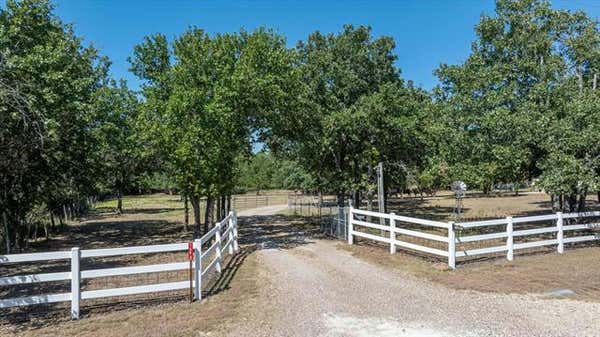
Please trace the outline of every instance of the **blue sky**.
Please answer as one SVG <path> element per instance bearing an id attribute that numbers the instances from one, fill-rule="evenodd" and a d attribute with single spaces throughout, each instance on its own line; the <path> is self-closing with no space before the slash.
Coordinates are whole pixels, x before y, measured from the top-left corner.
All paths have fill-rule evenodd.
<path id="1" fill-rule="evenodd" d="M 494 0 L 468 1 L 416 1 L 311 1 L 205 1 L 129 0 L 125 1 L 93 0 L 55 0 L 56 12 L 63 21 L 73 24 L 78 35 L 83 36 L 86 42 L 95 45 L 103 55 L 109 56 L 113 63 L 112 74 L 117 78 L 125 78 L 133 89 L 138 88 L 139 82 L 128 70 L 127 57 L 131 55 L 133 46 L 141 41 L 145 35 L 160 32 L 171 38 L 178 35 L 188 27 L 194 25 L 212 33 L 237 31 L 242 27 L 249 30 L 262 25 L 273 28 L 287 37 L 288 45 L 292 46 L 315 30 L 326 32 L 338 32 L 345 23 L 371 25 L 376 36 L 387 35 L 394 37 L 397 45 L 398 65 L 401 69 L 403 78 L 413 80 L 416 84 L 428 89 L 438 82 L 432 73 L 440 63 L 458 64 L 468 56 L 474 36 L 474 27 L 482 13 L 491 14 L 494 8 Z M 600 1 L 559 0 L 551 2 L 555 8 L 584 9 L 591 17 L 596 18 L 600 15 Z M 0 0 L 0 5 L 4 6 L 4 0 Z"/>

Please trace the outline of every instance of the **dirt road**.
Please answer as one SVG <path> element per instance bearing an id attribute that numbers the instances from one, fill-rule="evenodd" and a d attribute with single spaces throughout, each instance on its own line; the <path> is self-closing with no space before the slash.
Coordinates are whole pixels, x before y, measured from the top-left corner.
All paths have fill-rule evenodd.
<path id="1" fill-rule="evenodd" d="M 243 224 L 240 229 L 240 235 L 247 249 L 253 249 L 258 261 L 257 279 L 261 279 L 258 299 L 249 304 L 241 315 L 228 330 L 229 336 L 357 336 L 541 336 L 600 336 L 600 304 L 569 300 L 543 299 L 534 295 L 506 295 L 454 290 L 413 277 L 395 269 L 388 269 L 368 263 L 339 248 L 343 243 L 319 237 L 301 225 L 283 221 L 277 216 L 271 216 L 286 206 L 268 207 L 240 213 Z"/>

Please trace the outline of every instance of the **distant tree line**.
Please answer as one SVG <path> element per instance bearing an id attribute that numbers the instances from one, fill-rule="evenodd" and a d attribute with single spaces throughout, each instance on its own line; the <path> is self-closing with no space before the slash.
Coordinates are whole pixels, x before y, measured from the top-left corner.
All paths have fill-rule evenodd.
<path id="1" fill-rule="evenodd" d="M 122 194 L 160 189 L 179 192 L 192 205 L 195 233 L 200 235 L 231 208 L 231 195 L 242 190 L 259 191 L 270 188 L 290 188 L 337 194 L 340 206 L 350 197 L 357 203 L 375 190 L 373 172 L 378 162 L 384 162 L 386 191 L 407 189 L 430 192 L 448 187 L 455 180 L 464 180 L 470 188 L 489 192 L 498 184 L 534 182 L 551 195 L 554 210 L 583 211 L 588 193 L 600 193 L 600 145 L 597 134 L 600 127 L 600 96 L 597 90 L 600 65 L 600 36 L 597 23 L 584 13 L 552 9 L 548 2 L 536 0 L 497 0 L 495 14 L 481 16 L 469 57 L 459 65 L 442 64 L 435 72 L 441 83 L 429 92 L 400 77 L 393 37 L 373 37 L 370 27 L 346 25 L 336 34 L 316 31 L 290 49 L 285 37 L 268 28 L 211 35 L 195 26 L 170 40 L 160 33 L 147 36 L 133 48 L 129 70 L 143 81 L 139 93 L 109 75 L 110 61 L 76 35 L 71 26 L 60 21 L 48 0 L 8 0 L 0 13 L 0 209 L 5 251 L 23 248 L 42 222 L 47 236 L 62 223 L 85 210 L 92 196 L 111 195 L 118 197 L 118 212 L 122 212 Z M 200 219 L 200 200 L 206 200 L 208 212 Z M 257 154 L 251 149 L 258 141 L 265 148 Z"/>

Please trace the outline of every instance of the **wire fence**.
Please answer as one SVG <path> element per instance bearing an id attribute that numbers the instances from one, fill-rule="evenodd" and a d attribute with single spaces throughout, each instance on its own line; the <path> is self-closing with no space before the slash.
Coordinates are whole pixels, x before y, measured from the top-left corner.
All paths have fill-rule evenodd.
<path id="1" fill-rule="evenodd" d="M 336 196 L 326 195 L 289 194 L 287 200 L 288 209 L 291 214 L 307 217 L 310 217 L 312 221 L 319 224 L 321 232 L 333 237 L 343 240 L 347 240 L 347 215 L 348 207 L 339 207 Z"/>

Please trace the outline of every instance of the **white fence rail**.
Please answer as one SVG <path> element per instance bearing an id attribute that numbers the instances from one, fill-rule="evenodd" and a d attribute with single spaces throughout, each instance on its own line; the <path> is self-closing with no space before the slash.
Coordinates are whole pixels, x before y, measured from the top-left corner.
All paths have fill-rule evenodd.
<path id="1" fill-rule="evenodd" d="M 600 233 L 592 233 L 588 231 L 600 228 L 600 223 L 588 223 L 566 224 L 564 222 L 596 218 L 600 218 L 600 212 L 571 213 L 567 214 L 558 213 L 548 215 L 524 217 L 510 217 L 499 219 L 459 223 L 434 221 L 391 214 L 360 210 L 350 207 L 348 214 L 348 243 L 353 245 L 354 237 L 360 237 L 385 243 L 390 245 L 390 253 L 395 253 L 398 247 L 444 257 L 447 258 L 449 268 L 456 268 L 456 258 L 461 258 L 502 252 L 506 252 L 506 258 L 511 261 L 514 259 L 514 250 L 556 245 L 558 253 L 563 253 L 565 244 L 596 240 L 600 240 Z M 397 235 L 437 242 L 445 243 L 445 249 L 440 249 L 438 243 L 435 248 L 398 239 Z M 495 246 L 467 249 L 457 249 L 457 245 L 473 242 L 481 242 L 483 246 L 495 242 Z M 487 232 L 483 234 L 471 235 L 461 235 L 473 228 Z M 527 228 L 514 231 L 514 224 L 528 224 Z M 539 239 L 542 234 L 553 234 L 553 239 L 544 238 Z M 375 223 L 369 220 L 373 217 L 385 220 Z M 365 232 L 364 228 L 371 229 L 370 233 Z M 499 245 L 497 240 L 505 240 Z"/>
<path id="2" fill-rule="evenodd" d="M 0 277 L 0 286 L 7 286 L 34 283 L 71 280 L 71 291 L 67 293 L 47 294 L 18 298 L 0 299 L 0 309 L 21 306 L 59 302 L 71 301 L 71 315 L 73 319 L 79 318 L 81 300 L 167 291 L 185 289 L 190 287 L 189 280 L 184 281 L 142 285 L 129 287 L 81 291 L 81 280 L 103 277 L 129 275 L 170 271 L 185 270 L 189 268 L 189 262 L 184 262 L 85 270 L 81 270 L 80 261 L 84 258 L 184 251 L 188 251 L 188 243 L 179 243 L 144 246 L 81 250 L 77 246 L 69 251 L 64 251 L 24 254 L 0 255 L 0 264 L 71 259 L 71 271 Z M 202 283 L 213 269 L 221 273 L 223 258 L 223 253 L 233 254 L 239 251 L 237 227 L 237 217 L 235 212 L 230 212 L 227 217 L 220 221 L 206 234 L 193 242 L 194 254 L 193 268 L 194 272 L 194 279 L 192 283 L 195 299 L 200 301 Z M 214 241 L 212 245 L 203 252 L 202 245 L 210 241 Z M 212 261 L 206 261 L 213 255 Z"/>

